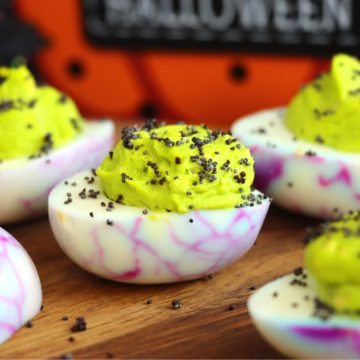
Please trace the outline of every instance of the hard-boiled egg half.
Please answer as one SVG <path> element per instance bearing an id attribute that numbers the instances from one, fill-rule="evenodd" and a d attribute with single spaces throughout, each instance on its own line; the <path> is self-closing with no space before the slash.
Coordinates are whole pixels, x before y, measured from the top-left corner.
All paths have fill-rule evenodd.
<path id="1" fill-rule="evenodd" d="M 205 276 L 220 269 L 236 260 L 249 250 L 258 235 L 269 206 L 269 200 L 261 193 L 250 189 L 253 179 L 253 160 L 248 150 L 228 133 L 216 132 L 200 126 L 173 125 L 157 127 L 154 122 L 149 122 L 142 128 L 124 128 L 121 140 L 113 151 L 109 153 L 95 173 L 90 171 L 77 174 L 58 185 L 51 193 L 49 199 L 49 214 L 52 230 L 58 242 L 67 255 L 83 268 L 99 276 L 116 281 L 136 283 L 164 283 L 188 280 Z"/>
<path id="2" fill-rule="evenodd" d="M 9 223 L 44 214 L 46 210 L 48 194 L 53 187 L 65 178 L 79 171 L 99 165 L 103 157 L 113 145 L 113 125 L 110 121 L 84 122 L 72 100 L 52 87 L 48 86 L 37 86 L 33 77 L 26 67 L 18 68 L 0 68 L 0 195 L 1 199 L 0 214 L 0 224 Z"/>
<path id="3" fill-rule="evenodd" d="M 356 59 L 346 55 L 338 55 L 333 58 L 330 72 L 322 75 L 306 86 L 294 98 L 287 109 L 276 109 L 259 112 L 238 120 L 232 127 L 233 135 L 250 148 L 255 161 L 255 186 L 273 198 L 275 202 L 290 210 L 322 218 L 333 218 L 342 213 L 360 208 L 360 121 L 360 64 Z"/>
<path id="4" fill-rule="evenodd" d="M 12 336 L 15 332 L 40 311 L 42 300 L 42 292 L 39 277 L 35 267 L 32 261 L 27 253 L 17 240 L 0 227 L 0 344 Z"/>
<path id="5" fill-rule="evenodd" d="M 248 304 L 249 312 L 256 327 L 266 340 L 282 353 L 292 358 L 318 358 L 322 359 L 333 358 L 360 358 L 360 281 L 358 275 L 360 268 L 360 216 L 357 212 L 345 216 L 342 220 L 325 224 L 309 243 L 305 253 L 305 264 L 306 270 L 299 268 L 295 270 L 293 274 L 287 275 L 267 284 L 255 292 L 249 299 Z"/>

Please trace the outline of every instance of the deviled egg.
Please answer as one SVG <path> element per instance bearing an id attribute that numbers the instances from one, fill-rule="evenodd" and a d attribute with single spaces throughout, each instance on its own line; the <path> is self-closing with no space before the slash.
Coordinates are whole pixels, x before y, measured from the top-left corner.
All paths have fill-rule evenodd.
<path id="1" fill-rule="evenodd" d="M 12 336 L 15 332 L 40 311 L 42 300 L 42 292 L 39 277 L 35 267 L 32 261 L 27 253 L 17 240 L 0 227 L 0 344 Z"/>
<path id="2" fill-rule="evenodd" d="M 137 283 L 161 283 L 181 281 L 202 277 L 220 269 L 236 260 L 249 250 L 257 237 L 270 203 L 267 197 L 257 191 L 251 190 L 254 175 L 252 158 L 249 151 L 228 133 L 212 131 L 204 126 L 170 125 L 157 127 L 155 122 L 150 121 L 142 128 L 125 128 L 122 133 L 122 139 L 113 151 L 108 154 L 96 172 L 88 171 L 77 174 L 58 185 L 49 195 L 49 218 L 54 235 L 64 252 L 80 266 L 96 275 L 117 281 Z"/>
<path id="3" fill-rule="evenodd" d="M 255 186 L 273 198 L 276 203 L 290 210 L 322 218 L 333 218 L 342 213 L 360 208 L 360 121 L 360 64 L 357 59 L 347 55 L 341 54 L 335 56 L 332 61 L 330 72 L 323 74 L 302 89 L 294 98 L 287 109 L 276 109 L 259 112 L 239 120 L 231 127 L 235 137 L 249 147 L 255 160 Z"/>
<path id="4" fill-rule="evenodd" d="M 358 274 L 360 267 L 360 212 L 355 212 L 346 215 L 340 220 L 325 224 L 315 232 L 306 248 L 305 255 L 305 271 L 301 268 L 296 269 L 293 274 L 287 275 L 267 284 L 255 292 L 249 299 L 248 304 L 249 312 L 256 327 L 268 342 L 285 355 L 296 358 L 360 358 L 360 282 Z"/>
<path id="5" fill-rule="evenodd" d="M 25 66 L 17 68 L 0 68 L 0 194 L 1 198 L 0 215 L 0 224 L 10 223 L 46 213 L 47 198 L 50 191 L 55 185 L 65 178 L 79 171 L 99 165 L 102 159 L 112 146 L 114 127 L 110 121 L 90 122 L 84 122 L 74 103 L 70 98 L 49 86 L 37 86 L 32 75 Z"/>

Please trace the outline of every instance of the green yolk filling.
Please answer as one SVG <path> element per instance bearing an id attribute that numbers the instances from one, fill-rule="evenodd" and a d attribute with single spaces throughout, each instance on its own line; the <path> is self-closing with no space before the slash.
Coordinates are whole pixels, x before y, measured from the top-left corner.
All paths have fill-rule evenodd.
<path id="1" fill-rule="evenodd" d="M 333 57 L 330 72 L 322 75 L 306 86 L 295 96 L 289 105 L 285 120 L 285 124 L 298 138 L 316 143 L 320 143 L 333 148 L 346 152 L 360 152 L 360 62 L 355 58 L 344 54 L 340 54 Z"/>
<path id="2" fill-rule="evenodd" d="M 233 137 L 227 133 L 210 131 L 205 126 L 169 125 L 157 128 L 147 125 L 143 129 L 129 128 L 124 129 L 122 141 L 118 143 L 113 153 L 106 157 L 97 171 L 103 191 L 110 199 L 129 205 L 160 211 L 172 211 L 180 213 L 185 213 L 193 209 L 221 209 L 249 205 L 256 202 L 250 188 L 254 178 L 253 159 L 249 151 Z"/>
<path id="3" fill-rule="evenodd" d="M 52 87 L 48 86 L 37 87 L 34 79 L 26 66 L 16 68 L 0 67 L 0 161 L 22 157 L 33 157 L 60 147 L 72 140 L 83 130 L 84 122 L 73 101 Z"/>

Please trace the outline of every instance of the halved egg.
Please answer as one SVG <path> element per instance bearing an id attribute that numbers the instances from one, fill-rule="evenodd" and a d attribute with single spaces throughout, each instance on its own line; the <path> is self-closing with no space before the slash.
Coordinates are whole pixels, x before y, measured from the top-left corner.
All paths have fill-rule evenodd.
<path id="1" fill-rule="evenodd" d="M 218 270 L 233 262 L 246 253 L 255 241 L 263 222 L 270 203 L 267 197 L 256 191 L 251 194 L 252 203 L 246 207 L 215 210 L 193 210 L 183 214 L 172 212 L 157 212 L 133 206 L 127 206 L 109 200 L 101 190 L 99 179 L 91 171 L 79 173 L 59 184 L 49 195 L 49 212 L 50 222 L 54 235 L 62 249 L 73 261 L 86 270 L 104 278 L 122 282 L 147 284 L 154 283 L 167 283 L 188 280 L 205 276 Z"/>
<path id="2" fill-rule="evenodd" d="M 283 354 L 293 358 L 310 358 L 329 359 L 360 358 L 360 323 L 359 318 L 335 314 L 334 311 L 318 300 L 314 282 L 302 269 L 296 269 L 293 274 L 287 275 L 271 282 L 257 290 L 248 300 L 248 308 L 252 319 L 257 329 L 267 341 Z"/>
<path id="3" fill-rule="evenodd" d="M 0 344 L 12 336 L 15 332 L 40 311 L 42 300 L 42 292 L 39 277 L 35 267 L 32 261 L 27 253 L 17 240 L 0 227 Z"/>
<path id="4" fill-rule="evenodd" d="M 280 108 L 271 110 L 262 111 L 238 120 L 232 127 L 233 135 L 249 148 L 255 161 L 255 187 L 274 198 L 274 202 L 290 210 L 316 217 L 327 219 L 336 217 L 340 213 L 345 213 L 350 210 L 354 210 L 360 208 L 360 154 L 347 153 L 319 144 L 297 139 L 284 124 L 285 109 Z"/>
<path id="5" fill-rule="evenodd" d="M 0 162 L 0 194 L 1 198 L 0 215 L 0 224 L 4 224 L 22 220 L 44 214 L 46 209 L 48 196 L 52 188 L 64 179 L 79 171 L 98 166 L 105 155 L 111 149 L 113 142 L 114 124 L 110 121 L 101 121 L 97 122 L 89 122 L 84 126 L 84 130 L 73 140 L 60 148 L 48 152 L 48 153 L 35 158 L 29 158 L 25 157 Z"/>

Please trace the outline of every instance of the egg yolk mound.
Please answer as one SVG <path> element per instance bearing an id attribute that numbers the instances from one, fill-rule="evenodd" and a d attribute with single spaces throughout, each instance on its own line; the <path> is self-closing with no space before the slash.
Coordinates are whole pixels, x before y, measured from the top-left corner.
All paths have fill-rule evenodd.
<path id="1" fill-rule="evenodd" d="M 312 142 L 316 142 L 346 152 L 360 152 L 360 63 L 356 58 L 343 54 L 338 54 L 332 60 L 331 69 L 329 73 L 323 74 L 302 89 L 293 99 L 289 105 L 285 120 L 285 124 L 298 138 Z"/>
<path id="2" fill-rule="evenodd" d="M 51 149 L 60 147 L 76 137 L 83 130 L 84 122 L 72 100 L 52 87 L 48 86 L 37 86 L 31 72 L 24 66 L 15 68 L 0 67 L 0 161 L 22 157 L 36 157 L 46 153 Z"/>
<path id="3" fill-rule="evenodd" d="M 341 220 L 328 223 L 322 227 L 317 235 L 308 244 L 305 251 L 305 265 L 309 273 L 315 279 L 320 300 L 332 307 L 339 312 L 359 313 L 360 308 L 360 212 L 353 212 L 344 216 Z"/>
<path id="4" fill-rule="evenodd" d="M 185 213 L 193 209 L 219 209 L 252 205 L 256 202 L 250 188 L 254 178 L 253 160 L 248 149 L 241 144 L 230 134 L 211 130 L 204 126 L 171 125 L 156 127 L 155 122 L 149 122 L 142 128 L 124 128 L 122 135 L 122 139 L 117 145 L 113 153 L 106 157 L 96 172 L 100 179 L 102 188 L 107 197 L 115 201 L 130 205 L 158 211 L 172 211 L 180 213 Z"/>

